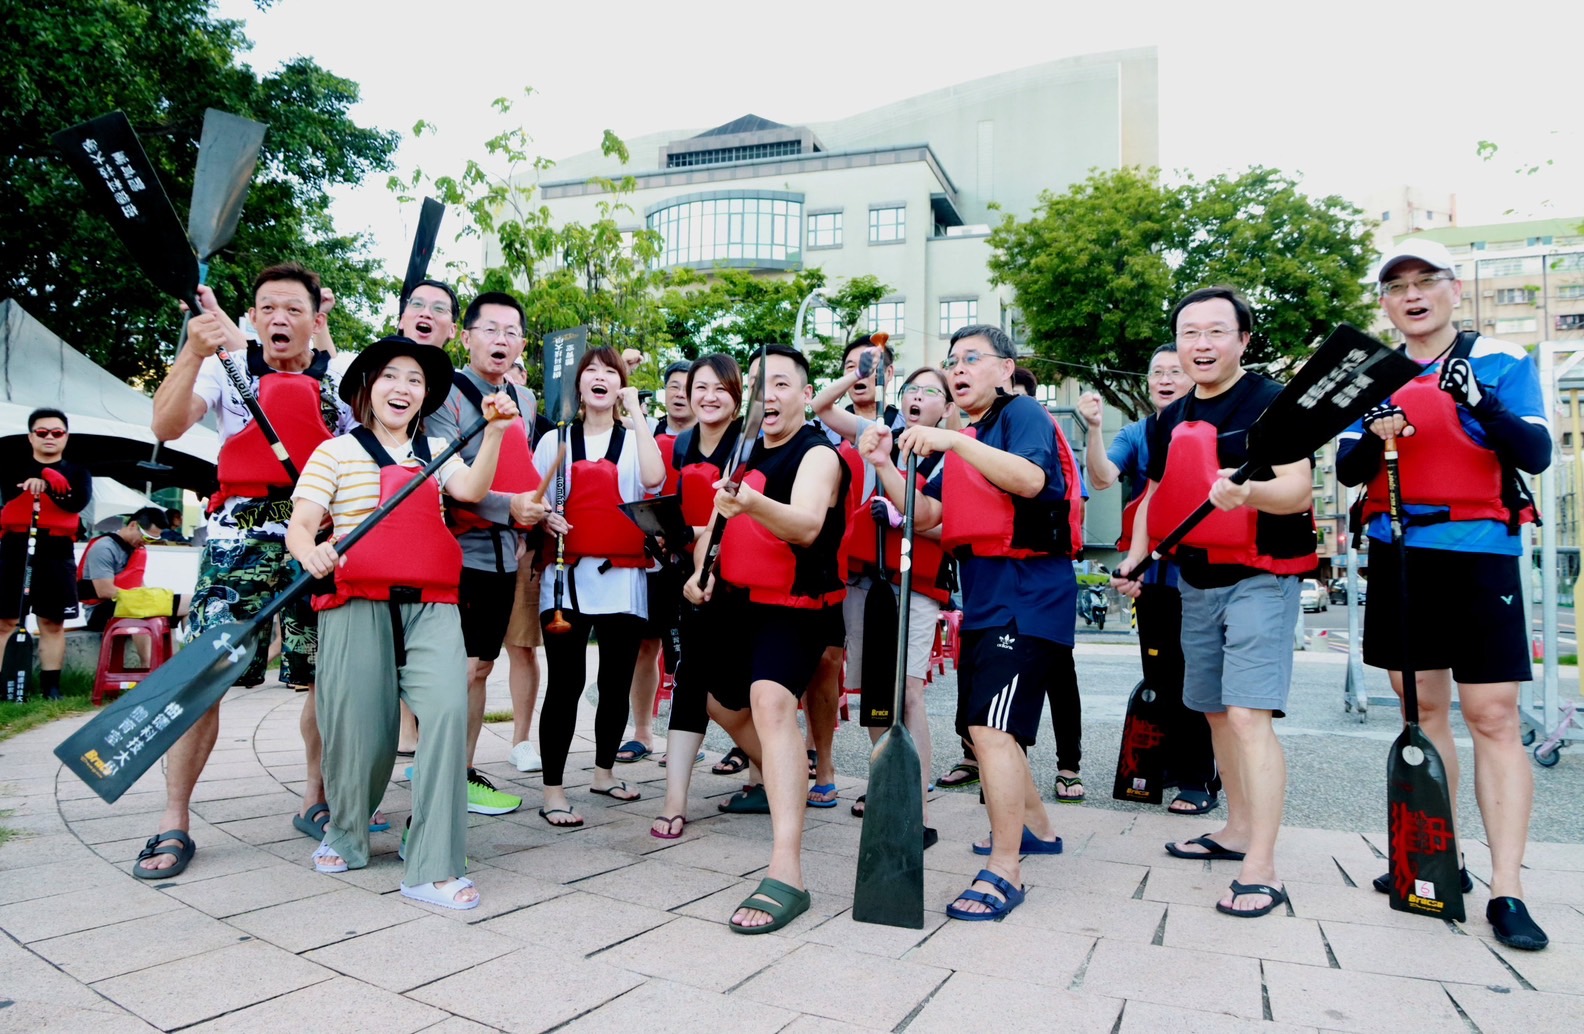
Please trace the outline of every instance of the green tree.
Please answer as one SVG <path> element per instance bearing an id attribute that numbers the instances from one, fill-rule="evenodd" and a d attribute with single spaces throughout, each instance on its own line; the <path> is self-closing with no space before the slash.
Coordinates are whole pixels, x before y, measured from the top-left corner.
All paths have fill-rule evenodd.
<path id="1" fill-rule="evenodd" d="M 0 291 L 17 298 L 46 325 L 117 375 L 132 381 L 159 379 L 171 357 L 181 319 L 174 306 L 139 275 L 109 226 L 83 205 L 83 189 L 50 144 L 52 132 L 117 108 L 127 112 L 178 211 L 186 215 L 204 110 L 210 106 L 269 123 L 259 166 L 235 240 L 210 266 L 209 281 L 226 307 L 235 313 L 249 305 L 252 276 L 265 265 L 292 258 L 318 271 L 341 301 L 331 315 L 332 332 L 345 343 L 369 339 L 373 309 L 396 290 L 367 256 L 364 238 L 337 232 L 329 214 L 328 187 L 359 183 L 368 172 L 388 168 L 398 137 L 357 125 L 347 114 L 359 96 L 358 86 L 301 57 L 262 78 L 238 59 L 251 47 L 240 22 L 215 17 L 211 0 L 175 0 L 138 4 L 117 0 L 57 0 L 48 4 L 6 3 L 8 31 L 0 34 L 0 124 L 8 128 L 0 142 Z"/>
<path id="2" fill-rule="evenodd" d="M 1113 404 L 1136 414 L 1149 408 L 1142 374 L 1152 350 L 1171 338 L 1167 320 L 1174 301 L 1202 285 L 1231 284 L 1247 297 L 1254 311 L 1254 333 L 1244 362 L 1258 363 L 1304 353 L 1340 321 L 1367 325 L 1373 314 L 1365 283 L 1371 262 L 1370 223 L 1359 209 L 1339 197 L 1312 198 L 1300 192 L 1294 180 L 1275 170 L 1256 167 L 1237 175 L 1166 186 L 1156 170 L 1124 169 L 1095 173 L 1063 194 L 1044 193 L 1033 217 L 1021 222 L 1009 215 L 992 231 L 990 268 L 996 282 L 1012 286 L 1034 352 L 1091 384 Z"/>

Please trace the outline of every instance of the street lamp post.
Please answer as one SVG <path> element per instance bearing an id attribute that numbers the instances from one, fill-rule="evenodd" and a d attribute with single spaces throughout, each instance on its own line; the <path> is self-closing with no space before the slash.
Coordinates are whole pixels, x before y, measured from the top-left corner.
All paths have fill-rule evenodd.
<path id="1" fill-rule="evenodd" d="M 806 315 L 811 304 L 815 299 L 827 297 L 827 288 L 822 286 L 811 291 L 801 302 L 796 316 L 795 331 L 795 342 L 800 352 L 806 353 L 804 328 Z"/>

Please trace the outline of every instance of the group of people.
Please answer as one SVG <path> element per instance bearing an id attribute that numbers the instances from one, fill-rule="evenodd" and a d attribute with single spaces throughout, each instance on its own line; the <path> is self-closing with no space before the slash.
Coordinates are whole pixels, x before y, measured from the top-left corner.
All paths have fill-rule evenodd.
<path id="1" fill-rule="evenodd" d="M 543 773 L 542 820 L 561 829 L 585 822 L 565 783 L 591 636 L 599 653 L 591 795 L 635 801 L 617 766 L 651 751 L 648 712 L 661 664 L 674 675 L 665 798 L 650 834 L 674 840 L 686 832 L 690 775 L 712 718 L 736 745 L 716 770 L 749 775 L 721 810 L 769 813 L 774 841 L 766 877 L 728 920 L 738 933 L 779 930 L 810 906 L 800 862 L 804 810 L 837 805 L 831 739 L 844 655 L 847 688 L 860 688 L 864 597 L 900 571 L 900 511 L 914 511 L 908 664 L 902 714 L 930 768 L 923 671 L 941 609 L 962 602 L 956 729 L 983 794 L 991 835 L 971 847 L 987 861 L 946 912 L 967 921 L 999 919 L 1023 902 L 1022 856 L 1063 850 L 1027 759 L 1049 696 L 1060 738 L 1077 735 L 1074 628 L 1084 486 L 1078 460 L 1050 413 L 1016 387 L 1016 348 L 999 327 L 961 327 L 941 367 L 913 370 L 888 407 L 878 385 L 891 357 L 881 341 L 855 342 L 843 377 L 817 396 L 798 349 L 768 345 L 746 372 L 722 353 L 665 370 L 666 418 L 651 426 L 622 353 L 589 347 L 570 376 L 578 415 L 557 428 L 510 382 L 524 350 L 524 311 L 509 293 L 483 293 L 463 309 L 449 284 L 426 280 L 403 300 L 397 334 L 359 351 L 342 376 L 314 342 L 323 329 L 322 288 L 312 271 L 285 263 L 256 277 L 249 340 L 208 291 L 155 401 L 154 433 L 171 439 L 213 411 L 223 442 L 190 632 L 247 617 L 303 567 L 321 582 L 282 616 L 282 682 L 307 688 L 301 721 L 308 769 L 296 825 L 317 841 L 312 864 L 323 873 L 364 866 L 397 754 L 412 751 L 412 814 L 404 833 L 402 894 L 447 908 L 475 908 L 479 891 L 465 875 L 466 812 L 500 814 L 520 806 L 474 769 L 487 675 L 504 645 L 512 662 L 513 763 Z M 1273 723 L 1287 702 L 1299 576 L 1316 566 L 1310 465 L 1300 460 L 1234 484 L 1246 430 L 1281 385 L 1240 365 L 1253 326 L 1249 306 L 1230 288 L 1208 288 L 1185 297 L 1170 314 L 1174 342 L 1153 357 L 1148 380 L 1157 411 L 1104 448 L 1098 398 L 1079 407 L 1091 430 L 1082 466 L 1096 489 L 1126 477 L 1134 500 L 1114 587 L 1138 599 L 1142 638 L 1159 647 L 1151 676 L 1171 705 L 1171 811 L 1203 815 L 1228 798 L 1224 827 L 1166 847 L 1177 857 L 1241 859 L 1242 869 L 1216 907 L 1240 918 L 1268 914 L 1287 899 L 1274 865 L 1286 770 Z M 1457 775 L 1446 715 L 1455 678 L 1471 730 L 1493 862 L 1491 921 L 1499 938 L 1518 947 L 1544 947 L 1518 884 L 1532 784 L 1516 737 L 1516 680 L 1529 677 L 1520 615 L 1484 608 L 1516 577 L 1517 517 L 1484 492 L 1490 469 L 1542 469 L 1550 455 L 1532 364 L 1513 346 L 1458 334 L 1449 321 L 1459 287 L 1440 255 L 1396 253 L 1380 269 L 1382 302 L 1427 376 L 1344 438 L 1339 472 L 1375 491 L 1382 434 L 1416 425 L 1426 475 L 1413 482 L 1408 578 L 1426 602 L 1413 617 L 1425 725 Z M 132 871 L 144 880 L 176 876 L 194 859 L 188 803 L 218 731 L 218 704 L 168 754 L 166 812 Z M 1365 633 L 1370 664 L 1401 665 L 1381 525 L 1371 522 L 1378 569 Z M 1207 496 L 1219 511 L 1145 578 L 1131 577 L 1153 545 Z M 344 555 L 337 543 L 467 432 L 474 433 Z M 667 536 L 647 535 L 621 507 L 673 495 L 681 518 Z M 1434 438 L 1459 436 L 1456 470 L 1478 473 L 1480 485 L 1449 501 Z M 266 436 L 220 366 L 219 349 L 235 356 L 274 433 Z M 761 383 L 763 422 L 752 441 L 740 441 L 743 396 Z M 547 670 L 535 752 L 530 740 L 541 642 Z M 459 325 L 470 363 L 454 372 L 445 351 Z M 1081 793 L 1075 741 L 1062 785 Z M 1479 612 L 1445 610 L 1481 585 Z M 269 439 L 277 436 L 302 476 L 291 479 Z M 262 656 L 237 681 L 263 681 Z"/>

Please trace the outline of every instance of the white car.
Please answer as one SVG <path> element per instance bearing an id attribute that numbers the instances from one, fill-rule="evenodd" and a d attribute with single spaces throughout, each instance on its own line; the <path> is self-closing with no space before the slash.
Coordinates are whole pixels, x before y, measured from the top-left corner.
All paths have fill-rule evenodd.
<path id="1" fill-rule="evenodd" d="M 1301 591 L 1300 596 L 1302 609 L 1305 613 L 1323 611 L 1328 610 L 1328 594 L 1326 590 L 1317 579 L 1304 579 L 1301 584 Z"/>

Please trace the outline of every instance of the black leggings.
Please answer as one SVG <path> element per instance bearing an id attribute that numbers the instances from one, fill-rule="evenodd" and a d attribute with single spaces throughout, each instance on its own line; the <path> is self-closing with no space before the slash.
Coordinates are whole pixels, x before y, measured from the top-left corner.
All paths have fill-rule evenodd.
<path id="1" fill-rule="evenodd" d="M 1073 651 L 1071 646 L 1056 650 L 1055 667 L 1050 673 L 1046 688 L 1056 746 L 1058 769 L 1075 772 L 1080 771 L 1081 753 L 1081 704 Z"/>
<path id="2" fill-rule="evenodd" d="M 1188 790 L 1214 791 L 1219 785 L 1208 723 L 1204 715 L 1185 706 L 1183 702 L 1184 658 L 1181 646 L 1182 614 L 1181 595 L 1175 587 L 1159 584 L 1146 584 L 1134 604 L 1144 676 L 1147 684 L 1156 691 L 1165 717 L 1165 785 Z"/>
<path id="3" fill-rule="evenodd" d="M 543 633 L 548 678 L 541 712 L 539 730 L 544 786 L 563 786 L 565 765 L 575 731 L 578 705 L 586 681 L 586 650 L 591 632 L 597 634 L 599 655 L 598 700 L 595 719 L 595 767 L 612 769 L 629 714 L 629 694 L 644 624 L 632 614 L 584 615 L 566 609 L 562 614 L 572 627 L 564 634 Z M 542 626 L 552 618 L 553 612 L 541 613 Z"/>

